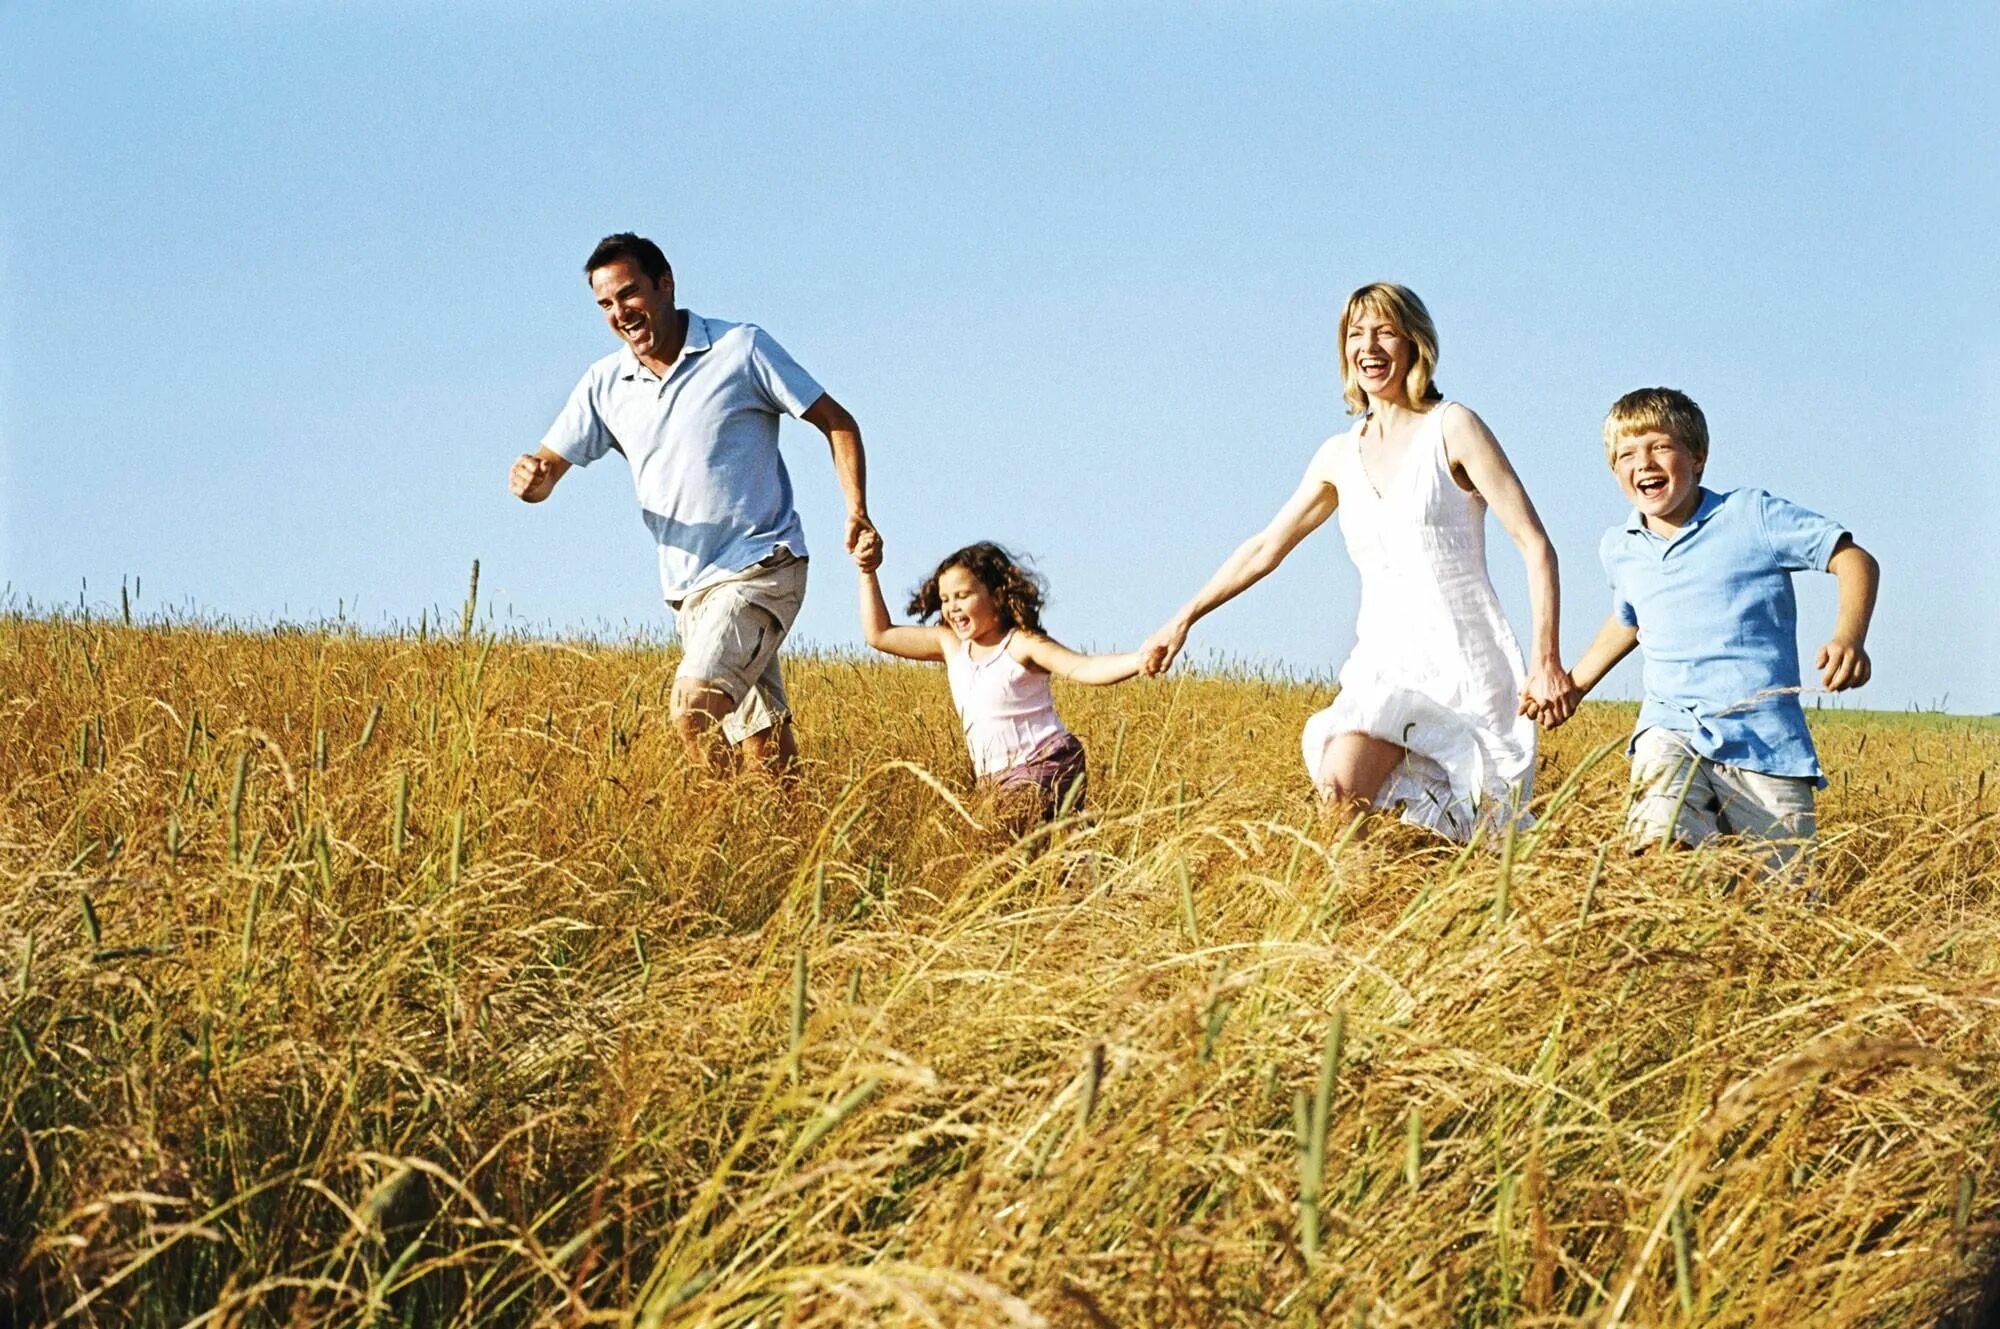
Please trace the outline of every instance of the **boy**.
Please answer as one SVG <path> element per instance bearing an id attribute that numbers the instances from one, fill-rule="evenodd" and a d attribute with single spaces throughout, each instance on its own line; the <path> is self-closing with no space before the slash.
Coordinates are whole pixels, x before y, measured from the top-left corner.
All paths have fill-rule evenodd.
<path id="1" fill-rule="evenodd" d="M 1645 698 L 1630 749 L 1636 793 L 1626 824 L 1635 850 L 1656 843 L 1698 844 L 1725 833 L 1765 843 L 1768 869 L 1782 872 L 1815 833 L 1814 794 L 1824 783 L 1801 703 L 1792 571 L 1824 568 L 1839 581 L 1836 630 L 1815 657 L 1824 688 L 1837 692 L 1867 683 L 1872 669 L 1864 644 L 1876 597 L 1879 565 L 1841 526 L 1784 499 L 1750 488 L 1717 493 L 1699 485 L 1710 449 L 1706 421 L 1696 403 L 1679 390 L 1652 388 L 1629 393 L 1612 405 L 1602 427 L 1607 459 L 1632 510 L 1627 522 L 1606 532 L 1599 553 L 1613 589 L 1613 611 L 1571 673 L 1579 693 L 1587 693 L 1636 645 L 1643 649 Z"/>

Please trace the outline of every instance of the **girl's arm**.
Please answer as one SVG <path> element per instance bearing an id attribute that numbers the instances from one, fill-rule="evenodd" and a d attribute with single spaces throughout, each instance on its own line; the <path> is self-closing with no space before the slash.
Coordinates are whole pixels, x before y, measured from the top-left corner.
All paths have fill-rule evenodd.
<path id="1" fill-rule="evenodd" d="M 860 617 L 864 641 L 871 647 L 886 654 L 906 659 L 937 662 L 944 661 L 942 629 L 934 626 L 900 626 L 893 624 L 882 596 L 877 577 L 872 568 L 859 571 L 859 595 Z"/>
<path id="2" fill-rule="evenodd" d="M 1872 664 L 1864 645 L 1875 604 L 1880 564 L 1849 537 L 1844 536 L 1829 560 L 1827 568 L 1837 579 L 1839 597 L 1835 633 L 1816 655 L 1816 667 L 1822 670 L 1822 685 L 1832 692 L 1865 685 L 1872 676 Z"/>
<path id="3" fill-rule="evenodd" d="M 1448 460 L 1464 471 L 1522 555 L 1528 575 L 1533 619 L 1533 646 L 1521 711 L 1552 727 L 1569 718 L 1580 696 L 1561 663 L 1559 633 L 1560 597 L 1557 556 L 1536 511 L 1518 477 L 1492 433 L 1475 413 L 1462 406 L 1448 406 L 1442 422 Z"/>
<path id="4" fill-rule="evenodd" d="M 1155 675 L 1165 672 L 1179 652 L 1193 624 L 1273 571 L 1297 544 L 1326 521 L 1338 507 L 1338 492 L 1322 465 L 1324 450 L 1314 458 L 1300 484 L 1266 528 L 1239 546 L 1173 618 L 1148 638 L 1141 649 L 1145 672 Z"/>
<path id="5" fill-rule="evenodd" d="M 1571 672 L 1571 677 L 1579 699 L 1593 690 L 1608 672 L 1637 646 L 1639 633 L 1637 628 L 1621 622 L 1616 613 L 1608 616 Z"/>
<path id="6" fill-rule="evenodd" d="M 1036 632 L 1016 631 L 1009 645 L 1011 654 L 1019 662 L 1080 684 L 1107 685 L 1119 683 L 1135 676 L 1143 670 L 1146 658 L 1142 652 L 1087 655 L 1074 651 L 1051 638 Z"/>

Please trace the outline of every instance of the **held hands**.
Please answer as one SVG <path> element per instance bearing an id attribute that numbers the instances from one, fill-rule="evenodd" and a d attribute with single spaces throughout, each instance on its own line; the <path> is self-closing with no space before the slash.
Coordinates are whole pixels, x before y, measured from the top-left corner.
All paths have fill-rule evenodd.
<path id="1" fill-rule="evenodd" d="M 1170 667 L 1184 645 L 1188 630 L 1187 625 L 1175 620 L 1165 625 L 1149 636 L 1139 651 L 1142 661 L 1142 671 L 1148 676 L 1160 676 Z"/>
<path id="2" fill-rule="evenodd" d="M 1837 692 L 1865 685 L 1872 677 L 1872 662 L 1860 642 L 1835 637 L 1822 646 L 1817 653 L 1815 664 L 1822 672 L 1821 677 L 1822 685 L 1829 691 Z"/>
<path id="3" fill-rule="evenodd" d="M 547 498 L 560 474 L 558 468 L 546 458 L 533 454 L 522 454 L 511 467 L 509 478 L 509 491 L 526 503 L 538 503 Z"/>
<path id="4" fill-rule="evenodd" d="M 1552 730 L 1571 718 L 1583 694 L 1570 674 L 1553 661 L 1544 661 L 1530 673 L 1520 700 L 1519 714 L 1530 717 L 1543 727 Z"/>
<path id="5" fill-rule="evenodd" d="M 883 542 L 880 534 L 865 513 L 849 513 L 845 536 L 846 547 L 861 572 L 872 573 L 878 569 L 883 559 Z"/>

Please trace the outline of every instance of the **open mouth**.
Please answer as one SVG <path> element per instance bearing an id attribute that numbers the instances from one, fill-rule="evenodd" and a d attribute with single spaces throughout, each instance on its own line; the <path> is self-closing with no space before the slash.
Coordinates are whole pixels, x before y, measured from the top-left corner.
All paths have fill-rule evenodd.
<path id="1" fill-rule="evenodd" d="M 1660 477 L 1646 477 L 1636 481 L 1635 488 L 1643 496 L 1649 498 L 1658 497 L 1667 490 L 1667 481 Z"/>
<path id="2" fill-rule="evenodd" d="M 1364 357 L 1357 361 L 1358 367 L 1363 374 L 1370 377 L 1381 377 L 1387 374 L 1390 368 L 1389 362 L 1378 358 L 1370 357 Z"/>

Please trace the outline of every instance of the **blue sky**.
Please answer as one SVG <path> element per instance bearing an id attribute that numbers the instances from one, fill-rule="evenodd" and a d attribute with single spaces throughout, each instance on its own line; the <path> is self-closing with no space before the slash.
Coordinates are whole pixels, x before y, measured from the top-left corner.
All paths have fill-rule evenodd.
<path id="1" fill-rule="evenodd" d="M 1510 453 L 1562 554 L 1567 654 L 1586 643 L 1607 604 L 1595 541 L 1623 510 L 1597 441 L 1603 408 L 1627 388 L 1665 382 L 1701 400 L 1715 437 L 1710 482 L 1764 486 L 1845 521 L 1886 568 L 1865 705 L 2000 711 L 2000 563 L 1985 540 L 2000 479 L 2000 189 L 1995 6 L 1448 4 L 1421 7 L 1045 5 L 221 4 L 0 6 L 0 575 L 16 601 L 116 603 L 121 577 L 144 578 L 140 609 L 386 624 L 458 602 L 475 556 L 495 622 L 547 631 L 663 632 L 652 554 L 618 459 L 575 474 L 539 509 L 505 494 L 507 464 L 536 440 L 587 363 L 611 348 L 578 268 L 600 234 L 631 227 L 664 245 L 690 308 L 766 326 L 863 422 L 892 598 L 960 543 L 994 537 L 1033 554 L 1052 585 L 1051 628 L 1075 644 L 1134 645 L 1278 507 L 1320 440 L 1344 427 L 1333 335 L 1340 299 L 1369 279 L 1412 285 L 1440 322 L 1442 387 L 1483 414 Z M 1331 674 L 1351 644 L 1356 580 L 1331 523 L 1271 579 L 1197 628 L 1195 653 Z M 817 563 L 799 635 L 828 646 L 857 640 L 836 488 L 818 435 L 791 423 L 785 443 Z M 1831 578 L 1800 578 L 1808 649 L 1832 627 Z M 1520 559 L 1489 527 L 1496 582 L 1527 632 Z M 1634 695 L 1636 661 L 1604 690 Z"/>

